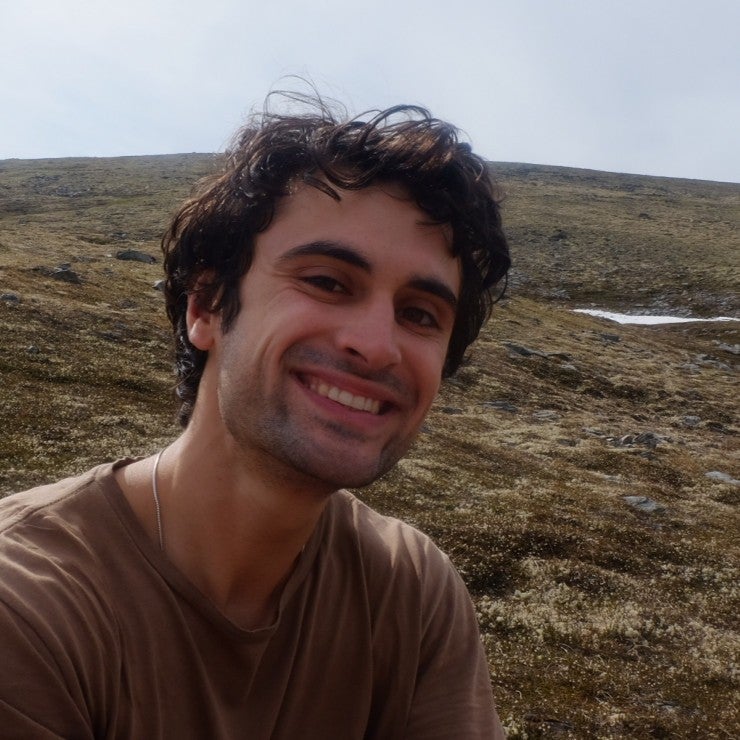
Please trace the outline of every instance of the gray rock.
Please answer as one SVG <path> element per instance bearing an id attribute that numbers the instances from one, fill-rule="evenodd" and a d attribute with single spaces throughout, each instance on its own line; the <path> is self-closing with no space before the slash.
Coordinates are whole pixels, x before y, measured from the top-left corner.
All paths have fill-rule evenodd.
<path id="1" fill-rule="evenodd" d="M 646 496 L 634 495 L 623 497 L 626 503 L 632 508 L 647 513 L 654 513 L 664 511 L 664 507 Z"/>
<path id="2" fill-rule="evenodd" d="M 445 406 L 440 409 L 441 412 L 450 415 L 459 415 L 464 413 L 462 409 L 454 407 Z"/>
<path id="3" fill-rule="evenodd" d="M 54 279 L 73 284 L 81 284 L 82 281 L 79 275 L 68 267 L 63 266 L 53 270 L 49 275 Z"/>
<path id="4" fill-rule="evenodd" d="M 607 333 L 599 333 L 600 338 L 606 342 L 615 343 L 622 341 L 620 335 Z"/>
<path id="5" fill-rule="evenodd" d="M 720 482 L 732 485 L 740 485 L 740 480 L 734 478 L 728 474 L 720 471 L 711 471 L 704 474 L 706 478 Z"/>
<path id="6" fill-rule="evenodd" d="M 116 259 L 127 261 L 136 261 L 149 264 L 153 264 L 157 261 L 155 257 L 141 251 L 132 249 L 125 250 L 119 250 L 115 255 Z"/>
<path id="7" fill-rule="evenodd" d="M 0 295 L 0 301 L 13 305 L 16 305 L 20 303 L 20 298 L 17 294 L 13 293 L 4 293 Z"/>
<path id="8" fill-rule="evenodd" d="M 695 363 L 702 367 L 708 367 L 718 369 L 724 371 L 732 371 L 732 367 L 721 361 L 712 355 L 700 354 L 695 359 Z"/>
<path id="9" fill-rule="evenodd" d="M 539 421 L 555 421 L 559 419 L 560 415 L 556 411 L 552 410 L 541 410 L 533 413 L 532 416 L 535 419 Z"/>
<path id="10" fill-rule="evenodd" d="M 717 342 L 718 349 L 736 355 L 740 355 L 740 344 L 731 345 L 721 342 Z"/>
<path id="11" fill-rule="evenodd" d="M 504 342 L 504 346 L 513 354 L 525 357 L 530 357 L 534 356 L 539 357 L 546 358 L 547 354 L 543 352 L 536 350 L 511 342 Z"/>
<path id="12" fill-rule="evenodd" d="M 33 271 L 54 279 L 74 284 L 81 284 L 82 281 L 79 275 L 71 269 L 70 265 L 65 263 L 56 268 L 51 268 L 43 266 L 33 267 Z"/>
<path id="13" fill-rule="evenodd" d="M 153 284 L 153 288 L 158 291 L 164 291 L 165 285 L 165 280 L 158 280 Z"/>
<path id="14" fill-rule="evenodd" d="M 700 367 L 696 364 L 692 363 L 685 363 L 681 365 L 680 364 L 679 369 L 680 369 L 691 374 L 696 374 L 701 371 Z"/>
<path id="15" fill-rule="evenodd" d="M 682 418 L 682 424 L 687 427 L 691 428 L 695 428 L 700 424 L 701 420 L 700 416 L 691 415 L 687 415 Z"/>
<path id="16" fill-rule="evenodd" d="M 668 438 L 662 437 L 652 432 L 644 432 L 637 434 L 628 434 L 618 438 L 609 436 L 606 440 L 616 447 L 625 447 L 644 446 L 650 449 L 655 449 L 661 441 L 668 441 Z"/>
<path id="17" fill-rule="evenodd" d="M 514 405 L 507 401 L 503 400 L 498 400 L 492 401 L 483 402 L 483 406 L 492 408 L 501 411 L 512 413 L 518 413 L 519 409 Z"/>

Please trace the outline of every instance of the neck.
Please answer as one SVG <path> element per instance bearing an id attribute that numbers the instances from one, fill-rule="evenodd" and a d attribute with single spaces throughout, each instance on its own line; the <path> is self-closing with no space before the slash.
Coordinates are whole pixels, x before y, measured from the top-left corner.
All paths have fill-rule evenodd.
<path id="1" fill-rule="evenodd" d="M 314 530 L 331 492 L 324 486 L 269 473 L 266 464 L 247 459 L 222 439 L 205 441 L 201 431 L 189 429 L 164 452 L 156 472 L 166 555 L 229 619 L 244 628 L 266 626 L 274 619 L 282 590 L 303 548 Z M 141 466 L 139 473 L 131 466 L 122 469 L 119 480 L 134 509 L 158 547 L 159 537 L 151 481 L 154 457 L 133 465 Z"/>

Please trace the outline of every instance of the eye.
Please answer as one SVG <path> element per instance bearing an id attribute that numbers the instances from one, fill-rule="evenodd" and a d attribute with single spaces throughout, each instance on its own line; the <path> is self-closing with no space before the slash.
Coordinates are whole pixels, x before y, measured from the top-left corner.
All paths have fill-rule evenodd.
<path id="1" fill-rule="evenodd" d="M 417 306 L 409 306 L 402 309 L 399 314 L 403 320 L 416 326 L 427 328 L 439 328 L 439 324 L 435 316 L 430 312 Z"/>
<path id="2" fill-rule="evenodd" d="M 347 290 L 343 284 L 336 279 L 328 275 L 318 274 L 314 275 L 305 276 L 301 278 L 303 282 L 323 292 L 330 293 L 347 293 Z"/>

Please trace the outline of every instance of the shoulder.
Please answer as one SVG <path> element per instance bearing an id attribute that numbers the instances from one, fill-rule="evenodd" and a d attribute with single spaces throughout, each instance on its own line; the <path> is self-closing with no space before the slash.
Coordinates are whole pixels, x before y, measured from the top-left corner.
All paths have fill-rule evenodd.
<path id="1" fill-rule="evenodd" d="M 53 515 L 54 510 L 64 505 L 66 500 L 79 494 L 90 488 L 101 468 L 95 468 L 80 475 L 70 477 L 45 485 L 38 486 L 28 490 L 12 494 L 0 499 L 0 532 L 4 535 L 34 516 L 40 516 Z"/>
<path id="2" fill-rule="evenodd" d="M 106 580 L 105 567 L 101 561 L 99 544 L 117 525 L 117 517 L 107 500 L 105 489 L 111 475 L 113 465 L 103 465 L 77 476 L 9 496 L 0 501 L 0 607 L 5 614 L 37 624 L 47 623 L 52 628 L 62 613 L 80 616 L 92 607 L 99 611 L 102 605 L 93 582 Z"/>
<path id="3" fill-rule="evenodd" d="M 364 569 L 369 578 L 379 580 L 384 583 L 396 582 L 406 588 L 415 582 L 422 591 L 437 592 L 440 587 L 465 590 L 461 580 L 450 560 L 428 536 L 409 524 L 393 517 L 382 515 L 347 491 L 340 491 L 335 494 L 332 509 L 333 527 L 343 532 L 345 538 L 351 538 L 362 559 Z"/>

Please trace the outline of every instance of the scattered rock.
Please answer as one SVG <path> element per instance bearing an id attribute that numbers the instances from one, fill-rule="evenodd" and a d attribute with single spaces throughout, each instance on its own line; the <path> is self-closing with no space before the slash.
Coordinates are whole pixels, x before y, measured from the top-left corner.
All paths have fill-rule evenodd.
<path id="1" fill-rule="evenodd" d="M 740 355 L 740 344 L 731 345 L 724 343 L 720 342 L 716 342 L 718 349 L 735 355 Z"/>
<path id="2" fill-rule="evenodd" d="M 138 250 L 130 249 L 125 250 L 119 250 L 115 255 L 116 259 L 127 261 L 136 261 L 149 264 L 153 264 L 157 262 L 156 258 L 153 256 Z"/>
<path id="3" fill-rule="evenodd" d="M 618 438 L 610 437 L 606 439 L 613 445 L 619 447 L 623 447 L 644 446 L 654 450 L 660 442 L 666 441 L 670 441 L 668 438 L 662 437 L 652 432 L 644 432 L 639 434 L 628 434 Z"/>
<path id="4" fill-rule="evenodd" d="M 616 343 L 621 341 L 621 336 L 617 334 L 604 333 L 600 333 L 599 336 L 603 341 L 612 343 Z"/>
<path id="5" fill-rule="evenodd" d="M 695 358 L 695 363 L 701 367 L 709 367 L 725 371 L 732 371 L 732 367 L 721 361 L 717 358 L 711 355 L 701 354 Z"/>
<path id="6" fill-rule="evenodd" d="M 20 298 L 17 294 L 13 293 L 4 293 L 0 295 L 0 301 L 13 305 L 16 305 L 20 303 Z"/>
<path id="7" fill-rule="evenodd" d="M 734 478 L 728 474 L 720 471 L 711 471 L 706 473 L 705 472 L 705 477 L 722 483 L 726 483 L 732 485 L 740 485 L 740 480 Z"/>
<path id="8" fill-rule="evenodd" d="M 43 266 L 32 268 L 33 271 L 54 279 L 74 284 L 81 284 L 82 281 L 80 277 L 76 272 L 72 270 L 69 264 L 63 264 L 56 268 L 51 268 Z"/>
<path id="9" fill-rule="evenodd" d="M 606 437 L 606 433 L 596 428 L 590 427 L 583 427 L 582 430 L 586 435 L 594 437 Z"/>
<path id="10" fill-rule="evenodd" d="M 534 349 L 515 343 L 506 341 L 502 343 L 509 351 L 509 357 L 515 357 L 519 356 L 526 357 L 537 357 L 545 359 L 558 359 L 564 362 L 572 362 L 573 358 L 570 354 L 562 352 L 546 352 Z"/>
<path id="11" fill-rule="evenodd" d="M 630 507 L 642 512 L 649 513 L 661 512 L 665 510 L 664 507 L 648 497 L 637 495 L 623 496 L 625 501 Z"/>
<path id="12" fill-rule="evenodd" d="M 700 416 L 691 415 L 687 415 L 682 418 L 682 424 L 686 427 L 691 428 L 695 428 L 700 424 L 701 420 Z"/>
<path id="13" fill-rule="evenodd" d="M 496 410 L 512 413 L 518 413 L 519 409 L 514 405 L 507 401 L 503 400 L 498 400 L 492 401 L 483 402 L 483 406 L 492 408 Z"/>
<path id="14" fill-rule="evenodd" d="M 506 346 L 513 355 L 517 355 L 525 357 L 531 357 L 533 356 L 545 358 L 547 357 L 546 353 L 517 344 L 510 342 L 504 342 L 504 346 Z"/>
<path id="15" fill-rule="evenodd" d="M 731 433 L 721 422 L 713 421 L 708 421 L 705 425 L 706 429 L 716 432 L 720 433 L 725 434 Z"/>
<path id="16" fill-rule="evenodd" d="M 557 231 L 552 234 L 548 239 L 552 242 L 559 242 L 564 240 L 568 238 L 568 235 L 566 231 L 562 229 L 558 229 Z"/>
<path id="17" fill-rule="evenodd" d="M 539 421 L 555 421 L 559 419 L 560 415 L 556 411 L 552 410 L 541 410 L 533 413 L 532 416 L 535 419 Z"/>
<path id="18" fill-rule="evenodd" d="M 49 275 L 54 279 L 73 284 L 81 284 L 82 281 L 78 273 L 77 273 L 67 266 L 62 266 L 55 269 Z"/>

